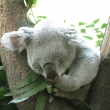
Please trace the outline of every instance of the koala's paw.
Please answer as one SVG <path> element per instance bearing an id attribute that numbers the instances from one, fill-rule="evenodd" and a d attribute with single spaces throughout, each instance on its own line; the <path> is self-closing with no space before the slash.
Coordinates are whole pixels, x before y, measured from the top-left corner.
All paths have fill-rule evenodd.
<path id="1" fill-rule="evenodd" d="M 63 91 L 59 90 L 61 89 L 53 88 L 53 95 L 56 96 L 60 96 L 61 98 Z"/>
<path id="2" fill-rule="evenodd" d="M 57 88 L 53 88 L 53 95 L 56 96 L 62 97 L 68 99 L 70 99 L 71 100 L 76 98 L 76 94 L 75 94 L 72 92 L 66 92 L 61 90 Z"/>

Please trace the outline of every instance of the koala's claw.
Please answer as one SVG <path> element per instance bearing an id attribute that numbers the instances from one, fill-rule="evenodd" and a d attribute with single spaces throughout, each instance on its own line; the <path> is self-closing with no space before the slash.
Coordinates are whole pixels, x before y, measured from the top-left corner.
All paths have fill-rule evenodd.
<path id="1" fill-rule="evenodd" d="M 67 92 L 65 92 L 57 88 L 53 88 L 53 95 L 56 96 L 62 97 L 66 97 Z"/>
<path id="2" fill-rule="evenodd" d="M 62 91 L 56 88 L 53 88 L 53 92 L 52 90 L 54 96 L 60 96 L 61 92 Z"/>

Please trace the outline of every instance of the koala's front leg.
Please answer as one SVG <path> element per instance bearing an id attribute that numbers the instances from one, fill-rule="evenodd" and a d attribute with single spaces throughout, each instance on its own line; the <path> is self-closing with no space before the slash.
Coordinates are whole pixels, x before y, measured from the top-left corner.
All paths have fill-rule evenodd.
<path id="1" fill-rule="evenodd" d="M 90 87 L 90 83 L 86 85 L 87 86 L 82 87 L 79 89 L 73 92 L 66 92 L 56 88 L 53 88 L 53 92 L 55 96 L 63 97 L 70 100 L 78 99 L 79 100 L 85 101 L 85 100 L 87 96 L 88 91 Z"/>
<path id="2" fill-rule="evenodd" d="M 92 81 L 95 77 L 97 73 L 99 65 L 99 61 L 98 56 L 93 54 L 93 56 L 91 53 L 91 56 L 86 56 L 85 54 L 83 55 L 82 56 L 82 57 L 77 58 L 72 65 L 68 74 L 69 75 L 64 74 L 62 75 L 58 81 L 59 82 L 57 82 L 53 85 L 57 88 L 58 88 L 63 91 L 68 92 L 74 91 L 85 85 L 86 85 Z"/>
<path id="3" fill-rule="evenodd" d="M 74 77 L 69 75 L 63 74 L 58 81 L 59 82 L 54 83 L 54 87 L 66 92 L 72 92 L 80 88 L 81 86 L 78 81 L 80 79 L 74 78 Z"/>

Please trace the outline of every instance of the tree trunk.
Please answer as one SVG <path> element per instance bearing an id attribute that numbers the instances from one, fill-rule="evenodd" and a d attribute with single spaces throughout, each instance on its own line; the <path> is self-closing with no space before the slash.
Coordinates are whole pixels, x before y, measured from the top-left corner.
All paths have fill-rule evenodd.
<path id="1" fill-rule="evenodd" d="M 108 23 L 105 33 L 104 37 L 101 48 L 101 61 L 105 58 L 110 51 L 110 16 L 108 22 Z"/>
<path id="2" fill-rule="evenodd" d="M 89 101 L 90 106 L 94 109 L 92 110 L 110 110 L 110 52 L 109 54 L 110 50 L 110 28 L 109 30 L 110 24 L 110 19 L 109 17 L 108 25 L 106 29 L 105 35 L 103 41 L 101 49 L 101 61 L 97 77 L 96 78 L 93 82 L 92 84 L 88 98 L 88 99 L 87 103 Z"/>
<path id="3" fill-rule="evenodd" d="M 6 32 L 7 32 L 18 29 L 20 27 L 24 26 L 28 26 L 28 24 L 26 18 L 26 14 L 27 12 L 23 2 L 25 0 L 0 0 L 0 37 Z M 22 79 L 25 77 L 27 73 L 30 69 L 27 63 L 26 53 L 25 51 L 20 54 L 17 54 L 17 52 L 13 52 L 7 51 L 1 44 L 0 49 L 0 53 L 2 60 L 3 64 L 6 68 L 6 73 L 10 90 L 12 90 L 15 85 Z M 52 103 L 48 103 L 48 101 L 45 108 L 45 110 L 75 110 L 72 106 L 67 103 L 67 101 L 59 98 L 59 99 L 56 98 Z M 35 110 L 35 108 L 37 101 L 37 95 L 31 97 L 27 100 L 18 104 L 17 105 L 18 109 L 21 110 Z"/>

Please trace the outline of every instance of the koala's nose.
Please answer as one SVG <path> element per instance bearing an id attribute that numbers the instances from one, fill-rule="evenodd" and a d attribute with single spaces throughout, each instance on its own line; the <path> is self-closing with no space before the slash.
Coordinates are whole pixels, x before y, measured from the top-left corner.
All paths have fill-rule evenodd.
<path id="1" fill-rule="evenodd" d="M 46 79 L 49 81 L 54 83 L 54 82 L 58 81 L 59 77 L 58 73 L 57 73 L 55 64 L 48 62 L 49 63 L 45 63 L 43 67 L 46 74 Z"/>

